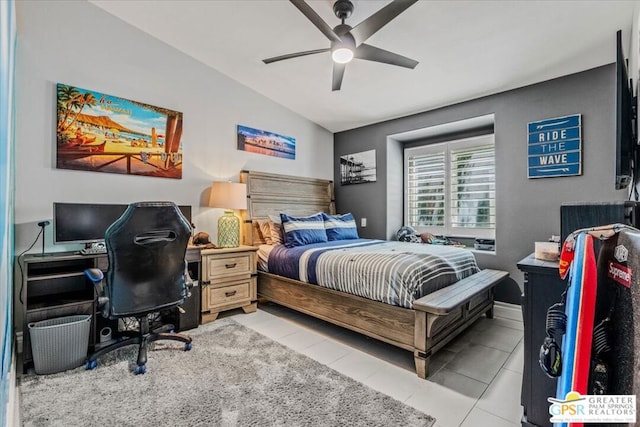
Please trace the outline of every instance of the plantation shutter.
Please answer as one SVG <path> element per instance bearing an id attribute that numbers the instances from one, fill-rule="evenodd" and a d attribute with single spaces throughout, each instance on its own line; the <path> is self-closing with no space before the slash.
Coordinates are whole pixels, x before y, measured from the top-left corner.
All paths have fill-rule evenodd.
<path id="1" fill-rule="evenodd" d="M 494 230 L 496 225 L 495 184 L 495 153 L 494 144 L 457 149 L 453 148 L 450 153 L 450 185 L 451 229 L 479 229 Z"/>
<path id="2" fill-rule="evenodd" d="M 444 150 L 432 153 L 409 155 L 407 159 L 407 205 L 408 225 L 427 227 L 444 227 L 446 211 L 446 175 L 445 154 Z"/>

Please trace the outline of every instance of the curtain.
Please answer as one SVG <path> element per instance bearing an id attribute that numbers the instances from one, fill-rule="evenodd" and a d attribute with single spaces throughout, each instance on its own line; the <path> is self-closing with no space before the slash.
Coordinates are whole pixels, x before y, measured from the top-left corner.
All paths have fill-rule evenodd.
<path id="1" fill-rule="evenodd" d="M 9 394 L 9 379 L 13 349 L 12 344 L 13 316 L 12 306 L 13 292 L 13 254 L 14 250 L 13 219 L 14 204 L 13 195 L 14 188 L 13 177 L 13 148 L 14 124 L 13 120 L 14 88 L 14 72 L 16 33 L 15 7 L 14 0 L 0 0 L 0 364 L 0 425 L 6 425 L 7 419 L 7 406 Z"/>

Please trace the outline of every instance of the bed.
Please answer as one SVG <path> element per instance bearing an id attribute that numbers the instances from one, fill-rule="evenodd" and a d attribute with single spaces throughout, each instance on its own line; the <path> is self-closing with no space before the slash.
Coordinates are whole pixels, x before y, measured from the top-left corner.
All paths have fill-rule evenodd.
<path id="1" fill-rule="evenodd" d="M 448 266 L 449 271 L 445 278 L 416 292 L 413 288 L 407 291 L 399 288 L 384 291 L 381 298 L 368 294 L 366 290 L 354 292 L 349 285 L 339 284 L 332 289 L 326 283 L 316 284 L 322 275 L 307 273 L 316 271 L 318 260 L 330 264 L 329 259 L 337 258 L 336 252 L 345 252 L 351 261 L 360 256 L 360 250 L 373 251 L 372 246 L 387 252 L 405 253 L 409 251 L 406 246 L 401 249 L 393 248 L 402 242 L 389 242 L 370 239 L 360 239 L 329 244 L 338 248 L 325 249 L 325 244 L 313 244 L 298 248 L 296 257 L 305 261 L 304 268 L 297 264 L 288 271 L 267 272 L 271 264 L 265 259 L 259 267 L 257 290 L 259 300 L 273 302 L 324 320 L 413 352 L 417 375 L 425 379 L 428 374 L 430 357 L 484 314 L 491 319 L 493 312 L 493 288 L 508 276 L 507 272 L 496 270 L 479 270 L 472 255 L 473 265 L 469 265 L 469 250 L 456 249 L 465 253 L 459 267 Z M 261 228 L 266 220 L 285 212 L 292 216 L 306 216 L 324 212 L 330 216 L 335 215 L 332 181 L 250 171 L 242 171 L 240 181 L 247 184 L 248 206 L 244 214 L 243 243 L 261 248 L 258 252 L 286 253 L 290 251 L 281 246 L 265 245 Z M 424 264 L 430 261 L 416 257 L 438 256 L 438 251 L 451 252 L 450 248 L 404 242 L 416 253 L 411 263 Z M 337 266 L 333 264 L 335 279 L 348 263 Z M 356 242 L 362 242 L 362 248 L 354 249 Z M 424 287 L 418 283 L 414 287 Z"/>

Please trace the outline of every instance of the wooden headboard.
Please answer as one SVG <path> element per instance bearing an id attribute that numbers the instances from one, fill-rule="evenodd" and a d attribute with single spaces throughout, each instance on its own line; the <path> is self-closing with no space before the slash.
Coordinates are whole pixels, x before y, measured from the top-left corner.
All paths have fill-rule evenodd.
<path id="1" fill-rule="evenodd" d="M 265 219 L 270 215 L 278 215 L 281 211 L 296 216 L 310 215 L 320 212 L 335 213 L 335 206 L 333 194 L 333 182 L 328 180 L 267 173 L 251 171 L 242 171 L 240 175 L 240 182 L 247 184 L 247 208 L 244 212 L 243 219 L 244 225 L 243 244 L 252 245 L 262 243 L 258 237 L 256 220 Z"/>

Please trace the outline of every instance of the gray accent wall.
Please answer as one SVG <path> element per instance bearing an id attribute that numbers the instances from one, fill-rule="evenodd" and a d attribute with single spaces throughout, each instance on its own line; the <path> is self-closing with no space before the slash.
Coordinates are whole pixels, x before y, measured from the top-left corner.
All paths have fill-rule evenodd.
<path id="1" fill-rule="evenodd" d="M 334 134 L 334 175 L 337 212 L 353 212 L 360 227 L 360 218 L 367 217 L 367 228 L 358 227 L 361 237 L 390 239 L 402 222 L 402 184 L 397 177 L 403 166 L 398 154 L 402 144 L 388 137 L 400 133 L 491 114 L 495 117 L 497 215 L 496 244 L 495 254 L 477 253 L 476 257 L 481 268 L 494 268 L 509 271 L 511 278 L 497 289 L 496 300 L 519 304 L 524 275 L 516 268 L 516 263 L 533 252 L 535 241 L 545 241 L 553 234 L 560 235 L 560 206 L 562 202 L 603 201 L 618 201 L 627 199 L 627 190 L 615 190 L 615 65 L 611 64 L 568 76 L 454 105 Z M 583 172 L 582 176 L 536 179 L 527 179 L 527 123 L 572 114 L 582 114 L 583 154 Z M 343 186 L 340 183 L 339 156 L 372 149 L 376 149 L 377 182 Z"/>

